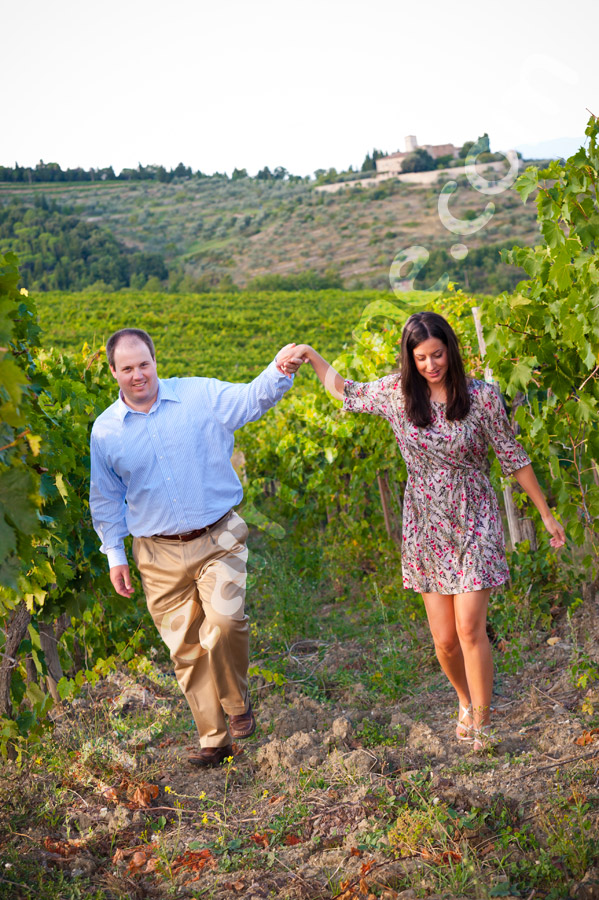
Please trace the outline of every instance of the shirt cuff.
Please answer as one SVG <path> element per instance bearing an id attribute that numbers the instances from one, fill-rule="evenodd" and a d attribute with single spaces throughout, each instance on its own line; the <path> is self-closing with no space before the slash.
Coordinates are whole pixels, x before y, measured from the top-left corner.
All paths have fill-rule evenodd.
<path id="1" fill-rule="evenodd" d="M 108 560 L 109 568 L 113 568 L 117 566 L 128 565 L 127 557 L 124 548 L 111 548 L 106 551 L 106 553 Z"/>
<path id="2" fill-rule="evenodd" d="M 294 375 L 289 376 L 284 374 L 278 367 L 276 362 L 277 358 L 277 356 L 268 366 L 266 371 L 274 375 L 278 380 L 282 379 L 289 383 L 293 383 Z"/>

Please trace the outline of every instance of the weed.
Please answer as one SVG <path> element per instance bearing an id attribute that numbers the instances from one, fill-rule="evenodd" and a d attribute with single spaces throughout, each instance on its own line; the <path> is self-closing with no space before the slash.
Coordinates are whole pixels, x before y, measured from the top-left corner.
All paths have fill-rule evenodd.
<path id="1" fill-rule="evenodd" d="M 73 878 L 69 874 L 58 869 L 50 869 L 42 868 L 37 857 L 25 855 L 12 849 L 3 854 L 0 878 L 0 900 L 37 900 L 41 898 L 45 900 L 108 900 L 112 895 L 95 886 L 86 878 Z"/>
<path id="2" fill-rule="evenodd" d="M 402 738 L 402 732 L 400 727 L 390 727 L 382 726 L 373 720 L 369 719 L 363 719 L 357 734 L 363 746 L 367 748 L 382 746 L 397 746 L 405 742 Z"/>
<path id="3" fill-rule="evenodd" d="M 599 668 L 589 655 L 582 650 L 579 643 L 577 633 L 572 618 L 572 614 L 582 603 L 581 598 L 577 598 L 569 608 L 567 612 L 567 616 L 569 635 L 572 646 L 572 650 L 570 662 L 570 680 L 576 687 L 584 690 L 588 688 L 590 684 L 599 679 Z M 593 713 L 592 704 L 582 711 Z"/>
<path id="4" fill-rule="evenodd" d="M 543 811 L 540 817 L 540 822 L 546 836 L 547 848 L 551 855 L 563 860 L 570 874 L 575 878 L 580 879 L 597 858 L 599 854 L 599 842 L 593 822 L 588 815 L 591 807 L 583 793 L 574 787 L 569 799 L 561 798 L 561 809 L 553 807 Z"/>

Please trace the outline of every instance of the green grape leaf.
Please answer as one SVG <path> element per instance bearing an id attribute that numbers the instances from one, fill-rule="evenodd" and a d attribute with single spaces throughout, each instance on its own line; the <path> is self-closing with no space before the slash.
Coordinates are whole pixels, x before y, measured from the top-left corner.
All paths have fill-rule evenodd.
<path id="1" fill-rule="evenodd" d="M 16 467 L 0 473 L 0 507 L 3 507 L 5 515 L 10 522 L 23 533 L 32 533 L 38 530 L 39 524 L 36 505 L 32 499 L 35 491 L 35 481 L 32 472 Z"/>

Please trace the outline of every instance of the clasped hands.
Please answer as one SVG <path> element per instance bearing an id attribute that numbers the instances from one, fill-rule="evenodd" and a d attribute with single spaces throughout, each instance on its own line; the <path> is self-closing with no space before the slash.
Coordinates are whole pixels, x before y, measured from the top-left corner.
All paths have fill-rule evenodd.
<path id="1" fill-rule="evenodd" d="M 311 348 L 305 344 L 298 345 L 294 343 L 289 343 L 277 353 L 276 360 L 277 368 L 284 374 L 288 376 L 296 373 L 301 365 L 309 361 L 308 352 Z"/>

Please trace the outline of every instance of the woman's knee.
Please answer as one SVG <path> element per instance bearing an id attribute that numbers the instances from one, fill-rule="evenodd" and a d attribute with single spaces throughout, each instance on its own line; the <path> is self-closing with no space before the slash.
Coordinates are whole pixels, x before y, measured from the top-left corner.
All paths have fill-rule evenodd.
<path id="1" fill-rule="evenodd" d="M 456 632 L 451 632 L 444 634 L 433 634 L 433 639 L 435 647 L 437 653 L 446 656 L 452 656 L 460 646 L 459 638 Z"/>
<path id="2" fill-rule="evenodd" d="M 474 646 L 485 642 L 488 640 L 486 632 L 486 622 L 475 619 L 471 620 L 469 619 L 457 623 L 457 632 L 461 646 Z"/>

